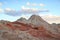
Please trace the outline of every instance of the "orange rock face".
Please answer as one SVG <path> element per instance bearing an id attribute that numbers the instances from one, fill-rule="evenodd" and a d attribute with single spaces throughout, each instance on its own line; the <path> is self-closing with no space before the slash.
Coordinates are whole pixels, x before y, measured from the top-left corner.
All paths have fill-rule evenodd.
<path id="1" fill-rule="evenodd" d="M 35 25 L 32 25 L 31 24 L 29 25 L 30 24 L 18 23 L 18 22 L 11 22 L 11 23 L 8 23 L 6 24 L 7 27 L 10 28 L 11 30 L 17 30 L 17 29 L 21 31 L 29 31 L 27 33 L 29 33 L 30 35 L 34 37 L 40 38 L 41 36 L 43 38 L 47 37 L 47 38 L 56 38 L 59 39 L 60 38 L 60 35 L 56 35 L 51 33 L 51 32 L 45 29 L 43 26 L 37 27 L 36 28 L 31 27 Z M 0 27 L 1 30 L 1 27 Z M 17 24 L 15 25 L 15 24 Z M 2 26 L 0 25 L 0 26 Z"/>
<path id="2" fill-rule="evenodd" d="M 11 23 L 6 23 L 5 26 L 12 30 L 17 30 L 26 31 L 32 28 L 31 25 L 23 24 L 25 23 L 13 22 L 9 22 Z M 16 24 L 16 25 L 15 26 L 15 24 Z"/>
<path id="3" fill-rule="evenodd" d="M 28 33 L 35 37 L 39 37 L 39 31 L 34 29 L 32 29 L 28 31 Z"/>
<path id="4" fill-rule="evenodd" d="M 2 29 L 0 26 L 0 31 Z"/>
<path id="5" fill-rule="evenodd" d="M 2 29 L 0 24 L 0 31 Z"/>
<path id="6" fill-rule="evenodd" d="M 49 31 L 47 30 L 42 26 L 34 29 L 31 29 L 27 32 L 30 34 L 35 37 L 40 38 L 40 37 L 45 38 L 45 37 L 48 38 L 55 38 L 60 39 L 60 37 L 58 37 L 58 36 L 53 34 Z"/>
<path id="7" fill-rule="evenodd" d="M 8 26 L 10 29 L 15 30 L 16 29 L 13 25 L 12 23 L 7 23 L 6 26 Z"/>

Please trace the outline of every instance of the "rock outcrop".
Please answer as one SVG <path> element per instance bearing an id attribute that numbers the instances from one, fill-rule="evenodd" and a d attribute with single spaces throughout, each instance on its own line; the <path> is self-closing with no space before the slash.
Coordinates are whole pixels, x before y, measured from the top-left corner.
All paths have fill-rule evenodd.
<path id="1" fill-rule="evenodd" d="M 32 15 L 27 21 L 25 18 L 21 18 L 14 22 L 2 21 L 0 21 L 0 40 L 60 40 L 60 24 L 50 24 L 43 20 L 40 16 L 36 15 Z"/>

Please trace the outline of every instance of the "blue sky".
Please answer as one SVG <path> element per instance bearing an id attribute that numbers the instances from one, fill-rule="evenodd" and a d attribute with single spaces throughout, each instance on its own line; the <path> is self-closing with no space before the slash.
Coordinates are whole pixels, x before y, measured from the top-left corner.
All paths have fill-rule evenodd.
<path id="1" fill-rule="evenodd" d="M 21 16 L 24 16 L 25 17 L 25 14 L 26 16 L 30 16 L 31 14 L 34 14 L 36 12 L 36 10 L 39 11 L 40 8 L 43 12 L 37 12 L 36 14 L 40 14 L 40 15 L 43 14 L 44 15 L 44 14 L 50 14 L 54 16 L 55 15 L 55 16 L 60 16 L 60 0 L 0 0 L 0 20 L 9 20 L 9 21 L 13 21 L 21 17 Z M 30 14 L 30 12 L 28 12 L 28 10 L 32 10 L 31 14 Z M 45 11 L 48 10 L 48 12 Z M 11 11 L 14 11 L 11 13 Z M 23 10 L 26 10 L 26 11 Z M 33 10 L 33 9 L 35 9 Z M 45 12 L 43 13 L 43 12 Z M 13 13 L 15 13 L 13 14 Z M 35 10 L 35 11 L 34 10 Z M 27 11 L 27 12 L 26 11 Z"/>

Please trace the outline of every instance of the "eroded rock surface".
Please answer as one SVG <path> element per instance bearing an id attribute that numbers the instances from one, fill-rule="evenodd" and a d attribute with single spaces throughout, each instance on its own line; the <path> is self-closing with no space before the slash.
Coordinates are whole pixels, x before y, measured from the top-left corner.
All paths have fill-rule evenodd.
<path id="1" fill-rule="evenodd" d="M 5 20 L 1 21 L 0 22 L 0 40 L 60 40 L 60 24 L 50 24 L 43 20 L 40 16 L 36 15 L 33 15 L 27 20 L 23 18 L 20 19 L 14 22 L 4 21 Z"/>

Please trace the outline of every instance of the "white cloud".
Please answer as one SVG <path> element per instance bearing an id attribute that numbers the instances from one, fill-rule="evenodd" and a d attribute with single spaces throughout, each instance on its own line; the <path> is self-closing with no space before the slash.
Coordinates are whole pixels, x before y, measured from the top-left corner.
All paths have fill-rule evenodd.
<path id="1" fill-rule="evenodd" d="M 5 9 L 5 13 L 11 14 L 15 14 L 16 12 L 16 10 L 15 9 L 7 8 Z"/>
<path id="2" fill-rule="evenodd" d="M 39 14 L 41 12 L 48 12 L 48 10 L 44 9 L 35 8 L 31 8 L 23 6 L 22 5 L 21 10 L 17 11 L 15 9 L 7 8 L 5 9 L 5 13 L 9 15 L 16 16 L 18 16 L 22 14 L 37 14 L 38 13 Z"/>
<path id="3" fill-rule="evenodd" d="M 27 2 L 27 5 L 30 6 L 30 4 L 31 3 Z"/>
<path id="4" fill-rule="evenodd" d="M 4 9 L 7 11 L 11 11 L 11 10 L 15 11 L 15 9 L 8 8 Z"/>
<path id="5" fill-rule="evenodd" d="M 0 13 L 4 12 L 2 11 L 4 10 L 0 8 Z"/>
<path id="6" fill-rule="evenodd" d="M 17 14 L 18 12 L 17 13 L 15 9 L 7 8 L 4 10 L 5 14 L 13 16 L 19 15 Z"/>
<path id="7" fill-rule="evenodd" d="M 45 4 L 41 3 L 40 4 L 34 3 L 27 2 L 26 5 L 29 6 L 45 6 Z"/>
<path id="8" fill-rule="evenodd" d="M 23 6 L 20 8 L 25 9 L 25 7 Z"/>
<path id="9" fill-rule="evenodd" d="M 22 13 L 34 13 L 32 14 L 43 12 L 48 12 L 48 9 L 44 9 L 34 8 L 30 8 L 22 6 L 22 9 L 19 11 Z"/>
<path id="10" fill-rule="evenodd" d="M 30 9 L 30 8 L 23 6 L 21 8 L 22 10 L 26 9 Z"/>
<path id="11" fill-rule="evenodd" d="M 42 3 L 38 4 L 41 6 L 45 6 L 46 5 Z"/>
<path id="12" fill-rule="evenodd" d="M 45 15 L 41 17 L 49 23 L 60 23 L 60 16 L 49 15 Z"/>

